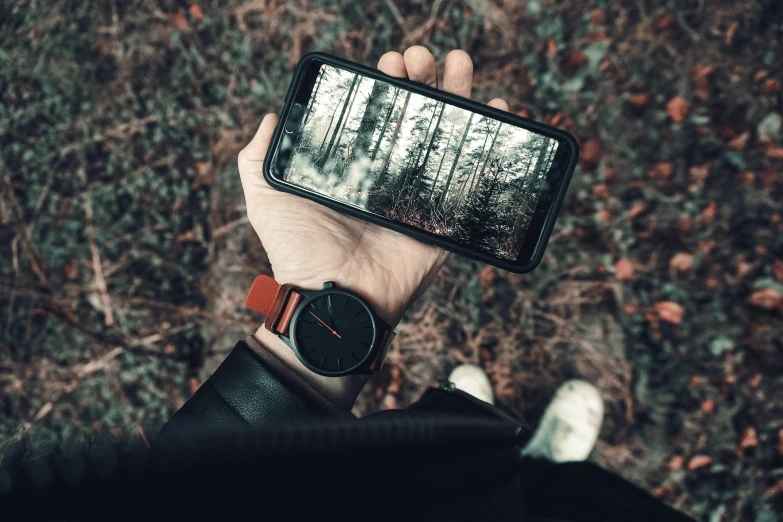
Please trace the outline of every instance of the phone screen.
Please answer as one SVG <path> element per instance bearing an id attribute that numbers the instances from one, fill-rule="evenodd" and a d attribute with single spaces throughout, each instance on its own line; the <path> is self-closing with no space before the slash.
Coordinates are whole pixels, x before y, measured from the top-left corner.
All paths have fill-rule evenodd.
<path id="1" fill-rule="evenodd" d="M 403 89 L 387 83 L 326 64 L 321 64 L 312 79 L 312 90 L 308 100 L 297 108 L 301 113 L 288 160 L 282 173 L 284 181 L 328 198 L 442 237 L 505 260 L 518 259 L 558 149 L 558 140 Z"/>

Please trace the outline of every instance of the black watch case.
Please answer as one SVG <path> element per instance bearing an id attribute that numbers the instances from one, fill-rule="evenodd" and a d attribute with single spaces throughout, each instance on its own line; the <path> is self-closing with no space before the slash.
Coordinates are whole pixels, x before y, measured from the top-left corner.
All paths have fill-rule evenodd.
<path id="1" fill-rule="evenodd" d="M 322 290 L 295 290 L 305 297 L 293 314 L 287 335 L 281 334 L 277 336 L 290 347 L 305 367 L 317 374 L 333 377 L 355 374 L 371 374 L 369 366 L 379 347 L 379 340 L 383 323 L 375 314 L 365 300 L 353 292 L 337 287 L 334 282 L 329 281 L 324 283 Z"/>

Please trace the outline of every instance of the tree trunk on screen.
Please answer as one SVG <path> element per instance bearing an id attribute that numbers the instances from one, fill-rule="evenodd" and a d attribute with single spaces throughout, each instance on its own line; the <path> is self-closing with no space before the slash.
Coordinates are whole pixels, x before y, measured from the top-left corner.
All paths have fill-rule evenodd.
<path id="1" fill-rule="evenodd" d="M 445 187 L 438 204 L 442 206 L 452 181 L 454 173 L 457 167 L 461 153 L 471 126 L 473 118 L 476 115 L 472 112 L 466 125 L 456 152 L 456 154 L 447 179 Z"/>
<path id="2" fill-rule="evenodd" d="M 392 134 L 389 149 L 385 156 L 383 165 L 376 181 L 376 186 L 382 186 L 383 182 L 384 182 L 397 139 L 400 127 L 404 119 L 411 95 L 411 91 L 408 91 L 396 124 Z"/>
<path id="3" fill-rule="evenodd" d="M 373 149 L 373 152 L 371 158 L 371 163 L 375 161 L 378 152 L 381 146 L 382 142 L 384 136 L 389 122 L 398 98 L 399 93 L 399 89 L 395 88 L 394 96 L 387 112 L 381 131 Z"/>
<path id="4" fill-rule="evenodd" d="M 488 152 L 480 173 L 478 177 L 479 180 L 483 178 L 485 171 L 487 165 L 492 154 L 493 153 L 497 138 L 499 134 L 502 123 L 499 123 L 494 135 Z"/>
<path id="5" fill-rule="evenodd" d="M 434 194 L 434 190 L 440 175 L 443 164 L 448 151 L 449 146 L 453 135 L 454 125 L 452 125 L 449 134 L 446 145 L 444 148 L 444 150 L 436 175 L 430 190 L 429 201 L 431 202 Z"/>
<path id="6" fill-rule="evenodd" d="M 355 102 L 358 97 L 358 92 L 362 79 L 363 78 L 359 78 L 356 84 L 356 88 L 354 93 L 351 99 L 349 104 L 348 109 L 345 113 L 344 121 L 341 129 L 340 129 L 338 137 L 333 149 L 331 151 L 332 158 L 339 149 L 340 145 L 345 129 L 347 126 L 353 106 Z M 327 161 L 329 157 L 327 154 Z"/>
<path id="7" fill-rule="evenodd" d="M 382 106 L 386 100 L 390 85 L 380 81 L 376 81 L 373 85 L 357 132 L 357 136 L 353 145 L 353 153 L 355 157 L 368 156 L 372 138 L 374 134 L 381 112 Z"/>
<path id="8" fill-rule="evenodd" d="M 301 126 L 302 127 L 307 124 L 312 114 L 312 109 L 314 105 L 316 98 L 318 92 L 323 78 L 325 73 L 322 72 L 319 76 L 315 87 L 310 97 L 310 100 L 307 109 L 307 113 L 305 117 Z"/>
<path id="9" fill-rule="evenodd" d="M 445 110 L 445 103 L 441 103 L 441 108 L 426 150 L 426 154 L 422 163 L 417 170 L 417 185 L 414 194 L 418 194 L 426 171 L 426 167 L 434 142 L 435 138 L 438 133 L 438 131 L 443 114 Z M 437 111 L 437 105 L 436 107 L 436 113 Z"/>
<path id="10" fill-rule="evenodd" d="M 345 100 L 342 106 L 342 110 L 338 119 L 337 124 L 331 138 L 326 151 L 322 159 L 321 166 L 326 163 L 327 158 L 329 158 L 332 153 L 333 147 L 339 131 L 341 132 L 341 126 L 346 113 L 353 100 L 352 95 L 358 79 L 358 75 L 355 75 L 349 89 Z"/>

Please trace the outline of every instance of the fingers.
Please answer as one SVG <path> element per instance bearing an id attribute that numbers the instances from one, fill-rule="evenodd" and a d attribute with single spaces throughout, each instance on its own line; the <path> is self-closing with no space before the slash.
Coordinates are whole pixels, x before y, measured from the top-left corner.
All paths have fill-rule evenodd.
<path id="1" fill-rule="evenodd" d="M 279 115 L 272 113 L 268 113 L 263 119 L 256 134 L 250 142 L 239 154 L 240 169 L 243 163 L 263 162 L 269 145 L 276 126 L 279 120 Z"/>
<path id="2" fill-rule="evenodd" d="M 380 71 L 390 76 L 398 78 L 407 78 L 408 74 L 403 55 L 397 52 L 387 52 L 379 60 L 377 67 Z"/>
<path id="3" fill-rule="evenodd" d="M 247 210 L 256 206 L 260 191 L 268 186 L 263 176 L 263 162 L 274 131 L 279 119 L 277 114 L 270 113 L 266 115 L 262 121 L 256 134 L 250 142 L 238 155 L 238 166 L 242 185 L 246 200 Z"/>
<path id="4" fill-rule="evenodd" d="M 437 68 L 434 56 L 424 46 L 414 46 L 407 49 L 404 54 L 404 64 L 410 80 L 426 84 L 437 88 Z"/>
<path id="5" fill-rule="evenodd" d="M 488 105 L 495 108 L 505 111 L 508 111 L 509 109 L 508 103 L 504 100 L 500 98 L 495 98 L 488 102 Z"/>
<path id="6" fill-rule="evenodd" d="M 446 57 L 444 65 L 443 88 L 446 91 L 465 98 L 470 98 L 472 86 L 473 66 L 471 58 L 465 51 L 459 50 L 452 50 Z"/>

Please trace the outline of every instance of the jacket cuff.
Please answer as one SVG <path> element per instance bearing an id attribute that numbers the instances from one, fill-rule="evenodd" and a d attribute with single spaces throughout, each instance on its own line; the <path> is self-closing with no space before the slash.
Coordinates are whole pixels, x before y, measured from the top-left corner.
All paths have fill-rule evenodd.
<path id="1" fill-rule="evenodd" d="M 268 371 L 311 406 L 318 411 L 339 417 L 350 419 L 358 419 L 352 413 L 344 410 L 320 392 L 302 377 L 261 344 L 253 335 L 246 337 L 245 342 L 250 348 L 261 360 Z"/>

